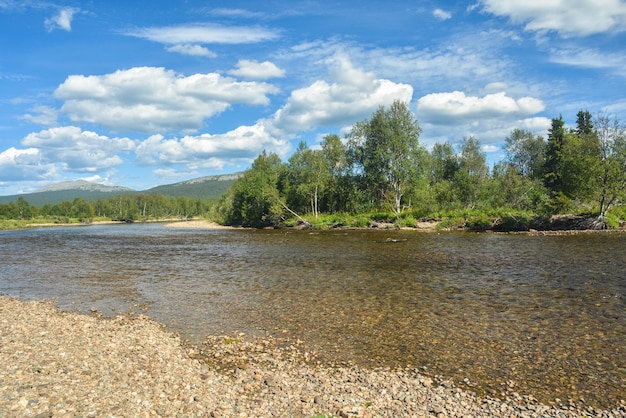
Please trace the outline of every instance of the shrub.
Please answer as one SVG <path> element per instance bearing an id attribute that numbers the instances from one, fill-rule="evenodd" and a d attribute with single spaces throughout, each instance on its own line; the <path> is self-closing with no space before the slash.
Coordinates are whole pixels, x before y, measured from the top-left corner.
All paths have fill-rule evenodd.
<path id="1" fill-rule="evenodd" d="M 507 214 L 502 217 L 497 224 L 494 229 L 507 232 L 514 231 L 527 231 L 530 229 L 532 221 L 533 221 L 532 217 L 526 214 Z"/>
<path id="2" fill-rule="evenodd" d="M 490 217 L 485 213 L 481 213 L 479 214 L 473 215 L 467 218 L 465 223 L 466 227 L 472 230 L 486 230 L 491 229 L 493 223 Z"/>

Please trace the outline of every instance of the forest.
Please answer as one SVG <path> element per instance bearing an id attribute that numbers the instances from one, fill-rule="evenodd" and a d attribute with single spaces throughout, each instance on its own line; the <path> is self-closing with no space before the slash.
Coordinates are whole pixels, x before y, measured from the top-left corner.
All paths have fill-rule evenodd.
<path id="1" fill-rule="evenodd" d="M 303 142 L 286 162 L 273 153 L 262 152 L 249 168 L 217 202 L 197 198 L 171 197 L 155 194 L 121 195 L 91 202 L 82 199 L 36 208 L 21 197 L 16 202 L 0 205 L 0 220 L 16 220 L 47 219 L 56 222 L 89 222 L 95 218 L 125 221 L 202 217 L 227 225 L 258 228 L 291 226 L 324 227 L 344 226 L 365 227 L 377 222 L 385 222 L 400 227 L 414 227 L 419 220 L 434 219 L 441 221 L 441 227 L 470 229 L 523 230 L 542 227 L 555 214 L 576 214 L 587 220 L 583 229 L 617 228 L 626 221 L 626 130 L 619 120 L 604 113 L 593 117 L 589 111 L 581 110 L 576 114 L 576 128 L 566 128 L 562 116 L 553 119 L 546 139 L 525 130 L 515 129 L 505 139 L 505 158 L 490 168 L 478 139 L 466 136 L 457 148 L 449 143 L 437 143 L 428 151 L 419 141 L 421 130 L 418 122 L 405 103 L 397 101 L 387 108 L 381 107 L 368 119 L 356 123 L 343 140 L 336 134 L 326 135 L 319 147 L 312 148 Z"/>
<path id="2" fill-rule="evenodd" d="M 498 221 L 504 229 L 528 229 L 535 221 L 557 214 L 574 213 L 592 218 L 589 228 L 601 229 L 618 227 L 626 214 L 623 204 L 626 190 L 626 145 L 625 130 L 619 120 L 602 113 L 594 118 L 586 109 L 576 113 L 576 129 L 566 129 L 562 116 L 553 119 L 546 139 L 525 130 L 514 129 L 506 139 L 506 158 L 489 168 L 479 140 L 473 137 L 464 138 L 457 149 L 449 143 L 435 144 L 430 151 L 420 144 L 421 127 L 405 103 L 396 101 L 389 108 L 380 107 L 369 119 L 356 123 L 343 141 L 338 135 L 327 135 L 317 150 L 302 143 L 285 163 L 276 154 L 262 152 L 244 175 L 236 181 L 220 202 L 214 213 L 221 223 L 259 228 L 295 224 L 367 226 L 372 220 L 391 222 L 399 226 L 413 227 L 417 220 L 425 218 L 445 219 L 447 226 L 489 230 Z"/>
<path id="3" fill-rule="evenodd" d="M 20 197 L 14 202 L 6 204 L 0 204 L 0 227 L 11 227 L 14 222 L 8 221 L 17 221 L 19 226 L 23 225 L 25 221 L 31 221 L 61 223 L 69 223 L 76 222 L 89 223 L 95 219 L 128 222 L 165 219 L 186 219 L 203 216 L 209 213 L 211 207 L 215 202 L 195 198 L 166 196 L 159 194 L 122 194 L 94 201 L 87 201 L 81 198 L 77 198 L 72 201 L 66 201 L 53 205 L 46 204 L 39 208 L 30 204 L 25 198 Z"/>

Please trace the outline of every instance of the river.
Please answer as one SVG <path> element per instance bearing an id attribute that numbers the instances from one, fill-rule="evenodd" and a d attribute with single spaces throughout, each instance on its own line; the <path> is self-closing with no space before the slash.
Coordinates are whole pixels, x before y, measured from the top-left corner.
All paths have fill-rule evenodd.
<path id="1" fill-rule="evenodd" d="M 626 397 L 626 234 L 613 233 L 567 236 L 531 236 L 522 234 L 420 233 L 409 231 L 283 231 L 174 229 L 158 224 L 100 225 L 0 232 L 0 293 L 25 299 L 55 299 L 61 309 L 88 312 L 95 309 L 107 316 L 129 311 L 145 313 L 191 342 L 200 343 L 204 336 L 243 332 L 252 336 L 287 336 L 304 340 L 306 347 L 319 353 L 320 359 L 372 367 L 419 367 L 426 374 L 452 379 L 459 387 L 496 397 L 513 391 L 549 403 L 571 400 L 601 407 L 613 406 Z"/>

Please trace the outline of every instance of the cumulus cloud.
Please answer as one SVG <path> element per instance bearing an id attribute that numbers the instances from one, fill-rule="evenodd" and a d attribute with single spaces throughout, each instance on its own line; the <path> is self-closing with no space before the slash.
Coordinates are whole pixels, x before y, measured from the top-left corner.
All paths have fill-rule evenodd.
<path id="1" fill-rule="evenodd" d="M 488 94 L 483 97 L 467 96 L 463 92 L 456 91 L 452 92 L 429 94 L 420 98 L 417 105 L 418 115 L 431 123 L 450 124 L 461 124 L 469 121 L 483 119 L 492 119 L 502 117 L 534 115 L 544 110 L 545 106 L 541 100 L 530 97 L 524 97 L 516 99 L 507 96 L 504 92 Z"/>
<path id="2" fill-rule="evenodd" d="M 200 45 L 188 44 L 177 44 L 166 48 L 167 51 L 179 53 L 183 55 L 198 56 L 202 56 L 210 58 L 214 58 L 218 55 L 207 48 Z"/>
<path id="3" fill-rule="evenodd" d="M 450 19 L 453 15 L 449 12 L 439 8 L 436 8 L 433 12 L 433 16 L 438 19 L 443 21 L 446 20 Z"/>
<path id="4" fill-rule="evenodd" d="M 55 126 L 57 123 L 58 113 L 57 109 L 47 106 L 43 105 L 35 106 L 31 109 L 33 113 L 27 113 L 20 118 L 34 123 L 47 126 Z"/>
<path id="5" fill-rule="evenodd" d="M 239 162 L 248 163 L 264 150 L 284 156 L 290 147 L 288 142 L 272 134 L 265 121 L 261 120 L 257 124 L 250 126 L 241 126 L 223 134 L 206 134 L 168 139 L 161 135 L 153 135 L 141 143 L 137 148 L 136 154 L 139 162 L 146 165 L 155 165 L 186 164 L 190 169 L 194 170 L 202 168 L 207 169 L 221 170 L 226 165 Z"/>
<path id="6" fill-rule="evenodd" d="M 513 23 L 525 24 L 525 30 L 539 32 L 555 31 L 564 36 L 584 36 L 616 30 L 626 30 L 626 4 L 621 0 L 578 0 L 573 3 L 562 1 L 528 0 L 480 0 L 484 11 L 500 16 L 507 16 Z"/>
<path id="7" fill-rule="evenodd" d="M 35 148 L 19 149 L 12 147 L 0 153 L 0 178 L 4 181 L 8 182 L 13 181 L 19 181 L 40 180 L 51 176 L 55 170 L 54 166 L 45 162 L 39 150 Z"/>
<path id="8" fill-rule="evenodd" d="M 57 14 L 50 18 L 45 19 L 44 24 L 46 30 L 50 32 L 56 29 L 64 30 L 68 32 L 72 30 L 71 25 L 74 14 L 79 10 L 72 8 L 61 8 Z"/>
<path id="9" fill-rule="evenodd" d="M 63 171 L 86 172 L 93 172 L 122 164 L 122 159 L 118 154 L 134 150 L 136 144 L 128 138 L 111 138 L 88 131 L 83 131 L 78 127 L 70 126 L 52 128 L 29 134 L 22 141 L 23 145 L 35 149 L 46 163 L 59 163 Z"/>
<path id="10" fill-rule="evenodd" d="M 139 67 L 100 76 L 88 76 L 76 75 L 68 77 L 55 91 L 55 97 L 65 101 L 60 111 L 67 114 L 73 122 L 85 122 L 99 124 L 114 131 L 161 132 L 169 130 L 185 130 L 192 131 L 201 128 L 205 119 L 224 111 L 233 104 L 264 105 L 270 103 L 267 95 L 277 93 L 278 89 L 270 84 L 259 82 L 241 82 L 229 77 L 224 77 L 217 73 L 198 74 L 184 76 L 163 68 L 147 67 Z"/>
<path id="11" fill-rule="evenodd" d="M 226 26 L 215 24 L 195 24 L 191 25 L 185 25 L 173 26 L 140 28 L 123 32 L 123 34 L 169 45 L 176 44 L 245 44 L 262 42 L 276 39 L 279 35 L 277 31 L 256 26 Z"/>
<path id="12" fill-rule="evenodd" d="M 293 91 L 284 106 L 268 118 L 259 119 L 255 124 L 248 126 L 244 125 L 222 134 L 187 135 L 181 138 L 167 138 L 162 135 L 153 135 L 138 146 L 136 152 L 138 161 L 146 165 L 184 164 L 191 170 L 206 168 L 220 170 L 226 165 L 237 163 L 249 164 L 263 150 L 285 156 L 291 148 L 290 141 L 302 132 L 322 127 L 341 128 L 369 116 L 380 106 L 390 105 L 395 99 L 410 102 L 413 90 L 411 86 L 377 78 L 374 74 L 356 68 L 344 57 L 338 56 L 328 62 L 330 69 L 330 81 L 318 80 L 306 87 Z"/>
<path id="13" fill-rule="evenodd" d="M 413 91 L 412 86 L 393 82 L 389 80 L 376 78 L 374 74 L 353 67 L 349 60 L 342 56 L 336 56 L 329 60 L 331 81 L 319 80 L 307 87 L 293 91 L 284 107 L 276 112 L 272 121 L 277 128 L 290 132 L 305 131 L 315 127 L 342 126 L 351 124 L 370 115 L 380 106 L 390 105 L 394 100 L 399 100 L 409 103 L 412 97 Z"/>
<path id="14" fill-rule="evenodd" d="M 269 61 L 265 61 L 261 63 L 251 60 L 242 59 L 237 62 L 237 69 L 229 71 L 229 74 L 240 77 L 245 78 L 259 80 L 263 80 L 271 78 L 279 78 L 285 76 L 285 71 Z"/>
<path id="15" fill-rule="evenodd" d="M 505 138 L 516 128 L 529 130 L 538 135 L 544 135 L 551 123 L 550 119 L 535 115 L 545 110 L 545 105 L 541 100 L 531 97 L 523 97 L 516 99 L 508 96 L 503 92 L 488 94 L 481 97 L 477 96 L 468 96 L 464 93 L 459 91 L 429 94 L 420 98 L 417 103 L 417 115 L 423 128 L 423 142 L 429 146 L 437 142 L 446 142 L 457 143 L 464 137 L 475 136 L 489 152 L 495 152 L 498 145 L 503 143 Z M 494 89 L 500 83 L 493 83 L 486 86 L 486 90 Z"/>

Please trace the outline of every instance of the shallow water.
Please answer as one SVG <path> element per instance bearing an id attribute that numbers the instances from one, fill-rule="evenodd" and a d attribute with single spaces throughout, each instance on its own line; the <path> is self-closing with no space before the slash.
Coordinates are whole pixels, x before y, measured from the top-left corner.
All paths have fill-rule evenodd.
<path id="1" fill-rule="evenodd" d="M 62 309 L 88 311 L 94 308 L 107 315 L 127 311 L 144 312 L 192 341 L 201 342 L 204 335 L 243 332 L 254 335 L 290 336 L 301 339 L 324 359 L 370 366 L 412 366 L 425 368 L 425 373 L 453 379 L 458 386 L 497 397 L 508 390 L 531 395 L 544 402 L 584 398 L 586 404 L 609 407 L 626 398 L 626 234 L 599 234 L 568 236 L 537 236 L 460 233 L 427 234 L 408 231 L 269 231 L 168 229 L 159 224 L 95 226 L 0 232 L 0 293 L 23 298 L 54 298 Z"/>

